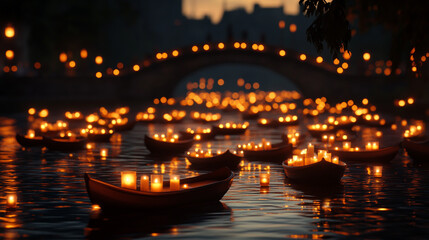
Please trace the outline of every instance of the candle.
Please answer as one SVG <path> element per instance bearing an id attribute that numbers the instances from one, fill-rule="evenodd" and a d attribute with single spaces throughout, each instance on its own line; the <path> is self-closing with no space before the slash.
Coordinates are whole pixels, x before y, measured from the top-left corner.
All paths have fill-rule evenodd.
<path id="1" fill-rule="evenodd" d="M 184 189 L 188 189 L 188 184 L 183 184 L 182 187 Z"/>
<path id="2" fill-rule="evenodd" d="M 372 142 L 372 150 L 378 150 L 379 148 L 379 142 L 375 141 L 377 142 Z"/>
<path id="3" fill-rule="evenodd" d="M 149 177 L 147 175 L 143 175 L 142 177 L 141 175 L 140 186 L 140 190 L 143 191 L 150 191 L 149 186 Z"/>
<path id="4" fill-rule="evenodd" d="M 106 159 L 106 158 L 108 154 L 108 149 L 104 148 L 103 147 L 100 151 L 101 160 L 102 159 Z"/>
<path id="5" fill-rule="evenodd" d="M 270 182 L 270 175 L 265 173 L 266 174 L 260 174 L 260 186 L 263 187 L 268 187 Z"/>
<path id="6" fill-rule="evenodd" d="M 180 177 L 177 175 L 171 175 L 170 178 L 170 191 L 176 191 L 180 190 Z"/>
<path id="7" fill-rule="evenodd" d="M 29 129 L 27 133 L 27 137 L 30 138 L 34 138 L 35 136 L 35 131 L 31 129 Z"/>
<path id="8" fill-rule="evenodd" d="M 6 199 L 7 197 L 6 202 L 6 204 L 7 208 L 11 209 L 16 208 L 17 204 L 17 195 L 12 193 L 8 194 L 7 193 Z"/>
<path id="9" fill-rule="evenodd" d="M 314 154 L 314 145 L 313 145 L 310 143 L 309 142 L 307 149 L 307 155 L 306 153 L 307 158 L 313 158 Z"/>
<path id="10" fill-rule="evenodd" d="M 347 142 L 343 142 L 343 150 L 350 150 L 351 146 L 351 142 L 345 141 Z"/>
<path id="11" fill-rule="evenodd" d="M 382 171 L 383 167 L 381 166 L 375 166 L 374 165 L 373 170 L 374 177 L 382 177 Z"/>
<path id="12" fill-rule="evenodd" d="M 372 150 L 372 146 L 371 142 L 368 142 L 365 146 L 365 150 Z"/>
<path id="13" fill-rule="evenodd" d="M 339 164 L 339 160 L 338 157 L 335 157 L 332 159 L 332 163 L 337 164 Z"/>
<path id="14" fill-rule="evenodd" d="M 163 189 L 163 177 L 162 175 L 158 175 L 154 174 L 152 175 L 151 176 L 151 191 L 154 192 L 161 192 Z"/>
<path id="15" fill-rule="evenodd" d="M 124 171 L 122 172 L 121 173 L 121 187 L 131 189 L 136 190 L 136 172 L 134 171 Z"/>

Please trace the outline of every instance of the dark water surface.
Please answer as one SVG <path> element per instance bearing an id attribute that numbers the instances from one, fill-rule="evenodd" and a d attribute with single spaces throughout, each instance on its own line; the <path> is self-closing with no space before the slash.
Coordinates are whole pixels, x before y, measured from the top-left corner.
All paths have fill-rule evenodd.
<path id="1" fill-rule="evenodd" d="M 136 170 L 138 174 L 157 172 L 180 174 L 182 178 L 205 172 L 198 170 L 192 170 L 183 156 L 161 162 L 149 157 L 143 141 L 144 133 L 165 131 L 166 126 L 160 124 L 138 125 L 131 131 L 114 135 L 111 143 L 96 144 L 95 149 L 72 154 L 44 151 L 37 149 L 22 149 L 15 140 L 15 133 L 21 129 L 22 118 L 0 118 L 0 188 L 1 196 L 0 238 L 7 239 L 29 238 L 38 239 L 125 238 L 130 239 L 147 237 L 187 239 L 240 239 L 317 238 L 414 239 L 426 239 L 429 235 L 429 167 L 416 165 L 401 152 L 392 163 L 383 165 L 382 177 L 378 178 L 369 175 L 365 164 L 349 164 L 341 184 L 322 187 L 301 186 L 290 183 L 286 180 L 281 166 L 272 163 L 244 161 L 245 167 L 238 170 L 232 186 L 219 204 L 184 211 L 152 213 L 140 212 L 106 217 L 99 211 L 92 210 L 84 185 L 83 172 L 90 172 L 94 177 L 119 185 L 121 170 Z M 210 143 L 213 149 L 225 149 L 250 140 L 257 142 L 263 137 L 275 142 L 279 141 L 281 133 L 286 129 L 261 129 L 251 120 L 250 130 L 246 135 L 227 138 L 218 138 Z M 259 172 L 270 165 L 271 180 L 270 189 L 259 189 Z M 16 192 L 19 199 L 18 209 L 5 211 L 5 197 L 7 192 Z M 184 123 L 172 126 L 177 130 L 197 126 L 188 120 Z M 109 148 L 109 156 L 104 160 L 99 156 L 100 148 Z M 385 133 L 386 142 L 395 142 L 394 138 Z M 238 115 L 230 114 L 226 118 L 237 119 Z M 260 163 L 262 170 L 257 169 Z"/>

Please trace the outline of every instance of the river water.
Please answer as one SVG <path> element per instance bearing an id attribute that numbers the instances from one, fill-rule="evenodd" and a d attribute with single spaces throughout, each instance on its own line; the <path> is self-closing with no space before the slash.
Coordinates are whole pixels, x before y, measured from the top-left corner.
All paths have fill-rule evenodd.
<path id="1" fill-rule="evenodd" d="M 206 172 L 191 169 L 182 155 L 162 162 L 150 156 L 144 144 L 144 134 L 165 131 L 167 126 L 162 124 L 138 125 L 131 131 L 114 135 L 110 143 L 96 144 L 94 149 L 71 154 L 21 148 L 15 140 L 15 134 L 25 126 L 25 116 L 17 115 L 0 118 L 0 195 L 1 199 L 0 238 L 7 239 L 29 238 L 36 239 L 72 239 L 93 238 L 112 239 L 154 237 L 162 239 L 260 239 L 295 238 L 314 239 L 324 238 L 407 239 L 426 239 L 429 234 L 429 167 L 415 164 L 401 151 L 391 163 L 383 165 L 382 178 L 369 175 L 366 164 L 349 164 L 341 183 L 337 185 L 318 187 L 296 185 L 288 182 L 280 165 L 264 162 L 244 162 L 245 167 L 237 171 L 232 186 L 218 205 L 177 212 L 173 211 L 154 213 L 140 212 L 115 216 L 105 216 L 98 210 L 93 210 L 84 186 L 83 173 L 88 172 L 97 178 L 115 184 L 120 185 L 120 171 L 135 170 L 139 174 L 156 172 L 180 174 L 182 178 Z M 263 137 L 274 142 L 279 141 L 281 133 L 287 129 L 264 129 L 257 127 L 254 121 L 250 121 L 250 130 L 244 135 L 218 139 L 203 144 L 211 143 L 213 149 L 225 149 L 250 140 L 257 142 Z M 269 189 L 260 189 L 259 184 L 259 173 L 270 165 L 271 181 Z M 5 197 L 7 192 L 16 192 L 18 197 L 18 207 L 14 210 L 5 210 Z M 168 126 L 178 130 L 197 126 L 189 120 L 183 123 Z M 101 148 L 108 148 L 109 152 L 107 159 L 102 159 L 99 153 Z M 239 119 L 238 114 L 224 114 L 223 119 Z M 394 137 L 385 132 L 386 142 L 394 141 Z M 260 163 L 262 170 L 256 168 Z"/>

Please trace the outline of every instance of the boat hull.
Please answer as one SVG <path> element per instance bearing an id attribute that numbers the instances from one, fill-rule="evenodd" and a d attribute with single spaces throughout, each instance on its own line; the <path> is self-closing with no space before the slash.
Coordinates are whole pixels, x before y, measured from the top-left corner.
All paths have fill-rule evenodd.
<path id="1" fill-rule="evenodd" d="M 408 154 L 414 161 L 421 162 L 428 162 L 429 164 L 429 141 L 421 142 L 416 142 L 408 140 L 403 140 L 405 141 L 401 144 L 406 150 Z"/>
<path id="2" fill-rule="evenodd" d="M 343 176 L 346 168 L 346 164 L 342 163 L 340 164 L 336 164 L 328 162 L 324 160 L 309 165 L 301 166 L 288 166 L 286 160 L 282 164 L 286 177 L 293 181 L 296 181 L 304 183 L 314 184 L 330 182 L 339 182 Z"/>
<path id="3" fill-rule="evenodd" d="M 259 161 L 276 162 L 280 163 L 286 159 L 286 158 L 292 154 L 293 147 L 292 144 L 282 143 L 277 143 L 279 144 L 274 144 L 272 145 L 272 149 L 268 150 L 255 151 L 251 150 L 243 150 L 244 157 L 249 160 L 252 161 Z"/>
<path id="4" fill-rule="evenodd" d="M 245 133 L 247 129 L 248 128 L 220 128 L 217 126 L 213 126 L 212 131 L 215 135 L 241 135 Z"/>
<path id="5" fill-rule="evenodd" d="M 87 142 L 85 138 L 74 140 L 76 141 L 64 141 L 51 138 L 44 137 L 43 139 L 44 143 L 45 146 L 50 150 L 69 152 L 81 150 L 85 148 Z"/>
<path id="6" fill-rule="evenodd" d="M 27 138 L 24 136 L 20 134 L 17 134 L 16 137 L 17 142 L 22 146 L 25 147 L 42 147 L 44 142 L 42 137 L 31 138 Z"/>
<path id="7" fill-rule="evenodd" d="M 212 157 L 203 158 L 199 158 L 188 156 L 187 157 L 188 161 L 190 161 L 192 165 L 190 166 L 194 168 L 207 169 L 215 169 L 223 167 L 228 167 L 231 169 L 236 169 L 241 161 L 241 157 L 232 153 L 228 150 L 227 151 L 220 155 L 219 155 Z"/>
<path id="8" fill-rule="evenodd" d="M 195 177 L 181 180 L 181 184 L 189 184 L 212 180 L 209 184 L 203 185 L 193 188 L 183 189 L 178 191 L 156 192 L 146 192 L 122 188 L 91 178 L 86 172 L 84 176 L 87 190 L 90 199 L 93 204 L 97 204 L 103 209 L 161 209 L 178 207 L 184 205 L 197 204 L 205 202 L 215 202 L 220 200 L 226 193 L 229 189 L 233 180 L 234 174 L 229 168 L 223 168 L 211 173 L 202 175 Z M 169 182 L 164 182 L 164 185 L 169 185 Z"/>
<path id="9" fill-rule="evenodd" d="M 182 153 L 186 151 L 190 148 L 191 148 L 194 142 L 194 140 L 192 139 L 180 140 L 179 141 L 174 143 L 168 142 L 159 141 L 152 138 L 146 135 L 145 136 L 144 141 L 146 146 L 149 150 L 151 153 L 161 155 L 166 155 L 166 156 L 178 154 Z"/>
<path id="10" fill-rule="evenodd" d="M 379 163 L 385 163 L 389 162 L 394 159 L 400 149 L 400 148 L 399 144 L 398 146 L 392 146 L 384 148 L 378 150 L 368 151 L 347 151 L 330 149 L 329 152 L 331 152 L 333 156 L 337 156 L 343 161 L 363 162 L 372 163 L 370 162 Z"/>

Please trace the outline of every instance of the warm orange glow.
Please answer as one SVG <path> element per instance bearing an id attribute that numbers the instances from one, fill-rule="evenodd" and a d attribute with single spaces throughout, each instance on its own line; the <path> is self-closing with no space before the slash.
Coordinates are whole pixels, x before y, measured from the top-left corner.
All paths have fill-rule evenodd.
<path id="1" fill-rule="evenodd" d="M 244 79 L 240 78 L 237 80 L 237 85 L 241 87 L 241 85 L 242 87 L 245 83 Z"/>
<path id="2" fill-rule="evenodd" d="M 339 59 L 335 58 L 333 61 L 334 64 L 337 65 L 340 63 Z"/>
<path id="3" fill-rule="evenodd" d="M 259 89 L 260 86 L 258 82 L 254 82 L 256 83 L 253 83 L 253 88 L 255 89 Z"/>
<path id="4" fill-rule="evenodd" d="M 7 50 L 5 53 L 6 58 L 10 60 L 14 58 L 14 51 L 11 50 Z"/>
<path id="5" fill-rule="evenodd" d="M 95 211 L 100 210 L 101 209 L 99 205 L 95 204 L 93 205 L 92 206 L 92 210 Z"/>
<path id="6" fill-rule="evenodd" d="M 210 47 L 208 44 L 204 44 L 206 45 L 203 45 L 203 49 L 206 51 L 207 51 L 211 48 Z"/>
<path id="7" fill-rule="evenodd" d="M 284 20 L 280 20 L 278 24 L 279 28 L 281 29 L 285 28 L 285 21 Z"/>
<path id="8" fill-rule="evenodd" d="M 348 63 L 345 62 L 341 65 L 343 69 L 347 69 L 349 67 Z"/>
<path id="9" fill-rule="evenodd" d="M 369 61 L 371 57 L 370 53 L 367 52 L 363 54 L 363 58 L 365 61 Z"/>
<path id="10" fill-rule="evenodd" d="M 34 115 L 36 113 L 36 109 L 34 108 L 29 108 L 28 111 L 29 116 L 30 115 Z"/>
<path id="11" fill-rule="evenodd" d="M 364 98 L 362 101 L 363 106 L 364 105 L 367 105 L 369 102 L 367 98 Z"/>
<path id="12" fill-rule="evenodd" d="M 39 113 L 39 117 L 45 118 L 46 117 L 49 115 L 49 111 L 46 109 L 42 109 Z"/>
<path id="13" fill-rule="evenodd" d="M 6 73 L 8 73 L 10 70 L 9 66 L 4 66 L 3 71 Z"/>
<path id="14" fill-rule="evenodd" d="M 15 29 L 13 27 L 9 26 L 7 28 L 6 26 L 4 33 L 7 38 L 13 38 L 15 35 Z"/>
<path id="15" fill-rule="evenodd" d="M 12 65 L 14 66 L 11 66 L 11 70 L 12 72 L 16 72 L 18 69 L 16 65 Z"/>
<path id="16" fill-rule="evenodd" d="M 95 63 L 99 65 L 103 63 L 103 58 L 100 56 L 96 56 L 95 59 Z"/>
<path id="17" fill-rule="evenodd" d="M 123 171 L 125 172 L 121 172 L 121 187 L 136 190 L 136 172 L 134 171 Z"/>
<path id="18" fill-rule="evenodd" d="M 160 60 L 161 58 L 162 60 L 162 53 L 157 53 L 156 55 L 156 59 Z"/>
<path id="19" fill-rule="evenodd" d="M 300 60 L 303 61 L 307 60 L 305 59 L 307 58 L 305 54 L 301 54 L 300 56 Z"/>
<path id="20" fill-rule="evenodd" d="M 318 63 L 322 63 L 323 62 L 323 58 L 320 56 L 319 55 L 316 59 L 317 64 Z"/>
<path id="21" fill-rule="evenodd" d="M 172 56 L 175 57 L 177 57 L 179 55 L 179 51 L 177 50 L 173 50 L 172 52 Z"/>
<path id="22" fill-rule="evenodd" d="M 410 98 L 407 99 L 408 104 L 410 104 L 410 105 L 414 103 L 414 99 L 410 97 Z"/>
<path id="23" fill-rule="evenodd" d="M 98 72 L 95 74 L 96 78 L 101 78 L 102 77 L 102 73 L 100 72 Z"/>
<path id="24" fill-rule="evenodd" d="M 8 208 L 15 208 L 17 204 L 17 198 L 16 194 L 7 194 L 6 204 Z"/>
<path id="25" fill-rule="evenodd" d="M 349 51 L 345 51 L 343 54 L 343 59 L 348 60 L 351 58 L 351 52 Z"/>
<path id="26" fill-rule="evenodd" d="M 72 68 L 76 67 L 76 62 L 74 61 L 70 61 L 68 65 L 69 65 L 70 68 Z"/>
<path id="27" fill-rule="evenodd" d="M 136 65 L 133 66 L 133 70 L 137 72 L 138 71 L 140 70 L 140 66 L 136 64 Z"/>
<path id="28" fill-rule="evenodd" d="M 240 43 L 239 42 L 235 42 L 234 44 L 234 48 L 239 48 L 240 47 Z"/>
<path id="29" fill-rule="evenodd" d="M 252 49 L 256 51 L 257 49 L 258 51 L 258 44 L 254 43 L 256 44 L 252 44 Z"/>
<path id="30" fill-rule="evenodd" d="M 66 62 L 67 60 L 67 54 L 63 52 L 61 54 L 60 52 L 59 58 L 60 62 Z"/>
<path id="31" fill-rule="evenodd" d="M 417 70 L 417 67 L 415 66 L 413 66 L 411 70 L 414 72 L 418 71 Z"/>
<path id="32" fill-rule="evenodd" d="M 225 46 L 224 43 L 223 44 L 222 42 L 218 44 L 218 48 L 220 49 L 224 49 Z"/>
<path id="33" fill-rule="evenodd" d="M 197 52 L 198 50 L 198 46 L 195 46 L 195 44 L 192 48 L 193 53 L 194 52 Z"/>
<path id="34" fill-rule="evenodd" d="M 406 103 L 405 100 L 399 100 L 398 102 L 398 106 L 402 107 L 405 106 Z"/>
<path id="35" fill-rule="evenodd" d="M 119 75 L 120 71 L 118 69 L 114 69 L 113 72 L 113 73 L 115 76 Z"/>
<path id="36" fill-rule="evenodd" d="M 164 52 L 165 53 L 161 53 L 163 54 L 161 55 L 163 59 L 166 59 L 168 56 L 168 54 Z"/>
<path id="37" fill-rule="evenodd" d="M 82 59 L 86 59 L 88 57 L 88 53 L 86 49 L 82 49 L 80 52 L 80 55 Z"/>
<path id="38" fill-rule="evenodd" d="M 41 67 L 41 63 L 39 62 L 35 62 L 34 65 L 35 70 L 36 69 L 40 69 Z"/>
<path id="39" fill-rule="evenodd" d="M 389 76 L 391 73 L 391 69 L 389 68 L 385 68 L 384 71 L 384 75 Z"/>
<path id="40" fill-rule="evenodd" d="M 123 69 L 124 65 L 122 62 L 119 62 L 117 65 L 118 70 L 119 69 Z"/>
<path id="41" fill-rule="evenodd" d="M 268 187 L 270 183 L 270 175 L 268 174 L 260 174 L 260 186 L 263 187 Z"/>
<path id="42" fill-rule="evenodd" d="M 247 44 L 243 42 L 243 43 L 240 44 L 240 46 L 242 49 L 246 49 L 247 48 Z"/>
<path id="43" fill-rule="evenodd" d="M 284 50 L 280 50 L 279 53 L 279 55 L 283 57 L 284 56 L 286 55 L 286 51 Z"/>
<path id="44" fill-rule="evenodd" d="M 342 74 L 344 71 L 342 67 L 338 67 L 337 69 L 337 73 L 340 74 Z"/>
<path id="45" fill-rule="evenodd" d="M 219 79 L 217 82 L 219 86 L 223 86 L 224 84 L 224 80 L 223 79 Z"/>
<path id="46" fill-rule="evenodd" d="M 263 46 L 265 45 L 260 44 L 258 47 L 259 52 L 260 51 L 263 51 L 265 47 Z"/>
<path id="47" fill-rule="evenodd" d="M 297 25 L 295 24 L 290 24 L 289 28 L 290 32 L 294 33 L 294 31 L 295 33 L 297 29 Z"/>

